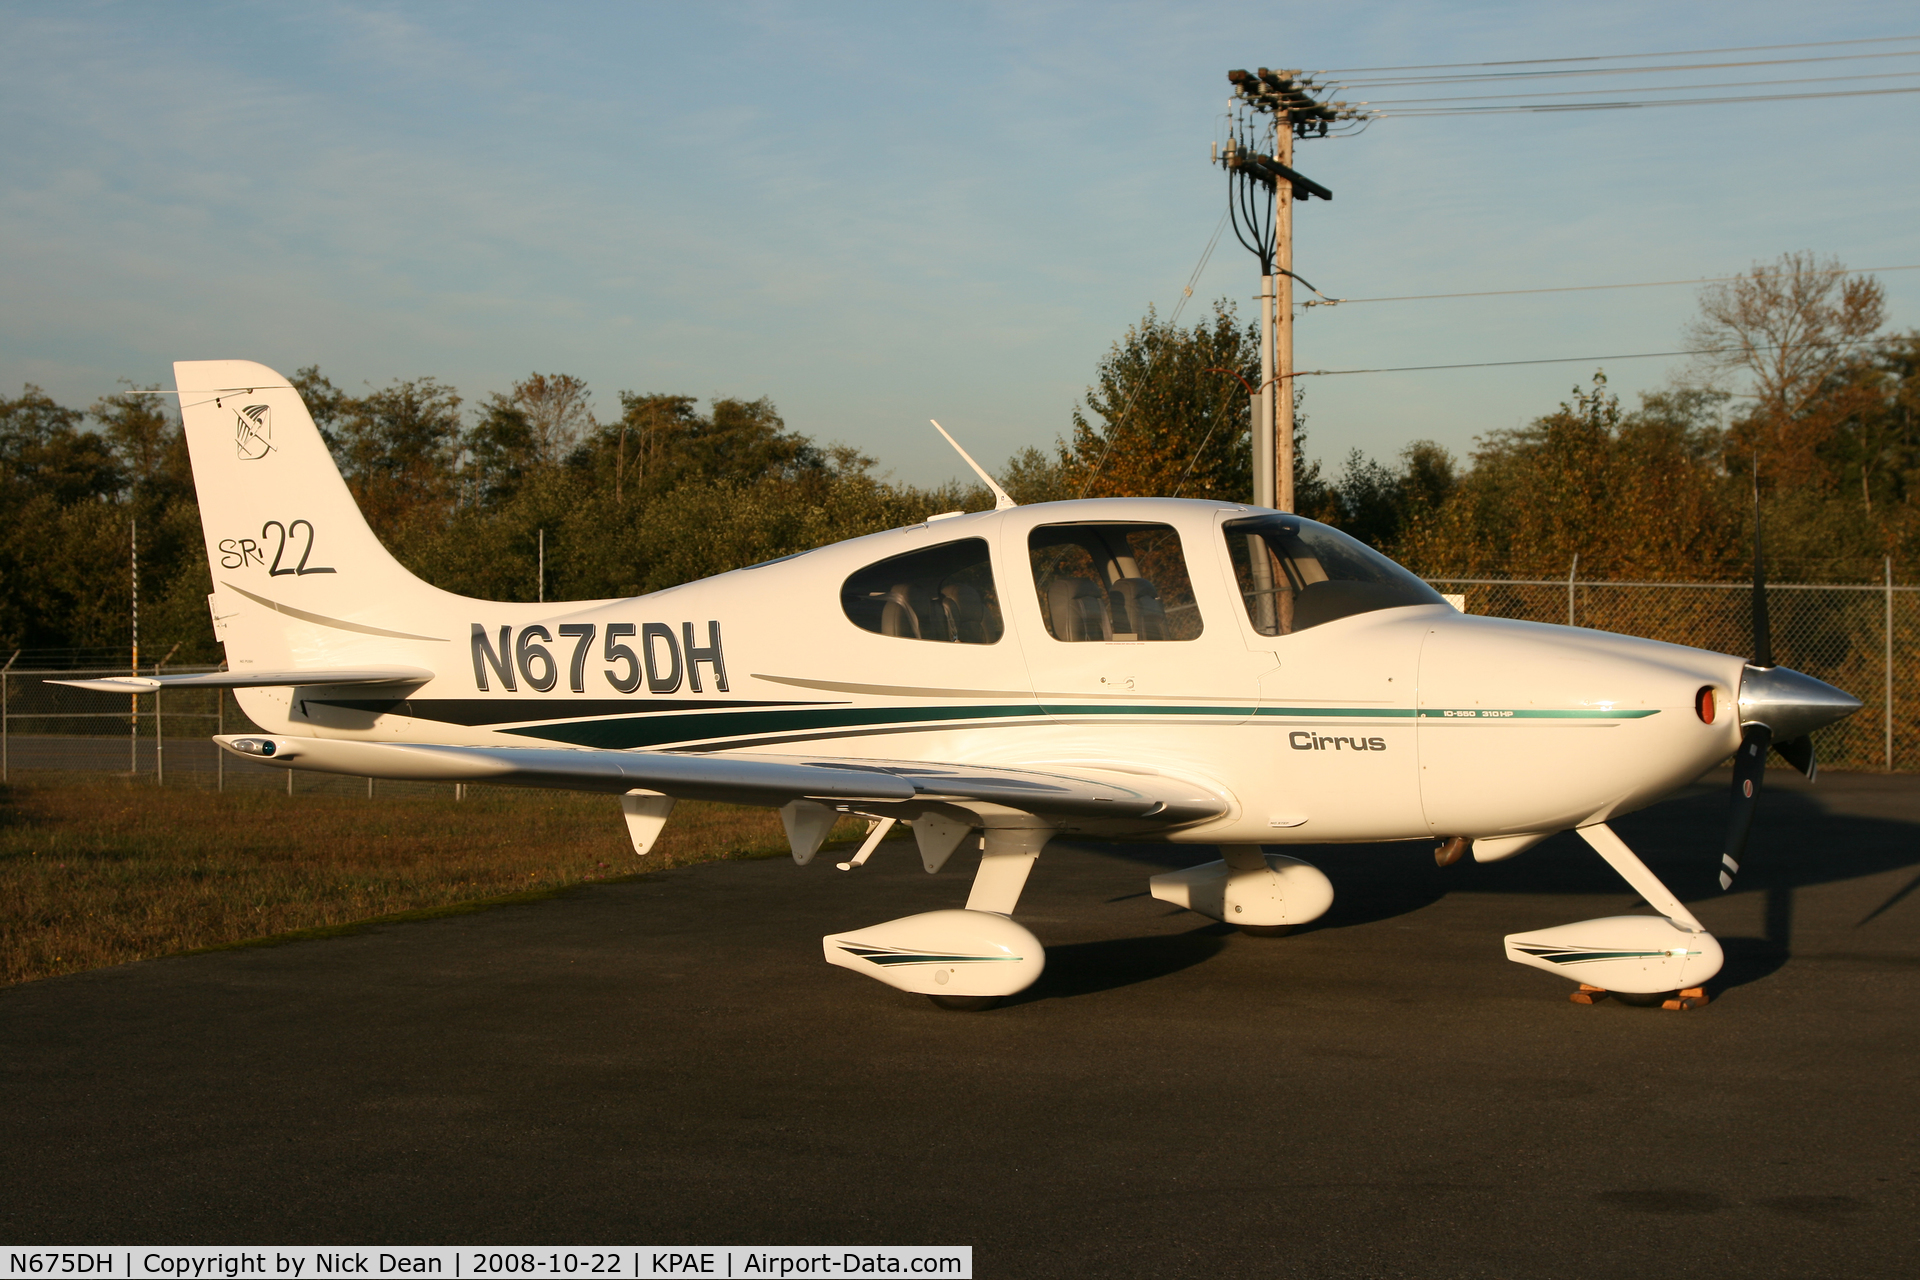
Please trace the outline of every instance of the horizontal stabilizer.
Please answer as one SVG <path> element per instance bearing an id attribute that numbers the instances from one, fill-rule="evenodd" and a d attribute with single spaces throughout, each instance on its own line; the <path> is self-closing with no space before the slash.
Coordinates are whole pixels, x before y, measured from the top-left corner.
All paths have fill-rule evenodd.
<path id="1" fill-rule="evenodd" d="M 47 683 L 109 693 L 143 693 L 168 688 L 252 688 L 298 686 L 350 685 L 384 683 L 424 683 L 434 678 L 435 673 L 420 667 L 395 667 L 381 668 L 319 669 L 288 671 L 236 671 L 168 676 L 131 676 L 80 680 L 51 680 Z"/>

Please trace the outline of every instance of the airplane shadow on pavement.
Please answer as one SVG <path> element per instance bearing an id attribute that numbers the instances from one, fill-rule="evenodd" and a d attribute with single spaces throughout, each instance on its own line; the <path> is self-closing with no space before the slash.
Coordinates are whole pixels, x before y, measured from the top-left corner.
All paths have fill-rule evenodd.
<path id="1" fill-rule="evenodd" d="M 1820 803 L 1820 788 L 1792 780 L 1780 786 L 1780 771 L 1770 771 L 1769 786 L 1731 894 L 1764 894 L 1762 936 L 1716 936 L 1725 951 L 1725 965 L 1709 987 L 1721 991 L 1772 975 L 1790 959 L 1796 890 L 1920 865 L 1920 823 L 1834 812 Z M 1446 869 L 1433 865 L 1433 840 L 1376 844 L 1268 846 L 1315 864 L 1334 882 L 1335 903 L 1324 917 L 1300 927 L 1299 933 L 1359 926 L 1416 912 L 1455 892 L 1552 896 L 1591 895 L 1632 902 L 1632 891 L 1577 835 L 1565 831 L 1509 861 L 1481 865 L 1468 859 Z M 1696 903 L 1721 897 L 1717 876 L 1728 811 L 1727 774 L 1719 772 L 1669 799 L 1612 822 L 1617 833 L 1684 902 Z M 1159 945 L 1165 973 L 1200 961 L 1221 947 L 1227 926 L 1209 925 L 1185 935 L 1082 945 L 1113 949 L 1102 965 Z M 1103 846 L 1111 853 L 1172 868 L 1207 860 L 1210 851 L 1196 846 Z M 1920 890 L 1918 874 L 1867 915 L 1863 924 Z M 1637 904 L 1609 909 L 1607 915 L 1645 911 Z M 1056 956 L 1073 948 L 1049 949 L 1049 979 Z M 1199 943 L 1210 934 L 1215 946 L 1203 953 Z M 1102 981 L 1090 990 L 1125 983 Z"/>
<path id="2" fill-rule="evenodd" d="M 1051 999 L 1083 996 L 1161 978 L 1205 962 L 1224 949 L 1230 928 L 1196 917 L 1197 927 L 1178 934 L 1134 937 L 1052 945 L 1047 948 L 1045 972 L 1035 985 L 1005 1000 L 1010 1005 Z"/>

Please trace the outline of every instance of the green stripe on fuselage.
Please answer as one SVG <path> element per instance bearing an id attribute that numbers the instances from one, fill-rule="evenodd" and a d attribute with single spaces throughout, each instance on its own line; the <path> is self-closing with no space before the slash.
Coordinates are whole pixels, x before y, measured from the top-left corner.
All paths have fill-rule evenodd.
<path id="1" fill-rule="evenodd" d="M 1481 719 L 1637 719 L 1659 714 L 1657 709 L 1620 710 L 1592 709 L 1460 709 L 1421 708 L 1417 714 L 1422 719 L 1472 720 Z"/>
<path id="2" fill-rule="evenodd" d="M 1044 714 L 1038 705 L 1001 705 L 991 706 L 917 708 L 907 707 L 860 708 L 697 714 L 567 722 L 509 729 L 512 734 L 601 749 L 633 749 L 672 743 L 814 730 L 886 725 L 909 726 L 925 722 L 1016 717 L 1038 717 Z"/>
<path id="3" fill-rule="evenodd" d="M 1401 719 L 1438 714 L 1401 708 L 1274 707 L 1137 704 L 1078 705 L 1028 703 L 921 707 L 842 707 L 646 716 L 566 721 L 507 729 L 502 732 L 577 746 L 605 749 L 637 749 L 676 743 L 884 726 L 906 731 L 935 723 L 1024 718 L 1248 717 L 1256 715 L 1308 720 L 1333 717 Z M 1474 713 L 1473 719 L 1552 718 L 1636 718 L 1657 713 L 1652 711 L 1603 712 L 1582 710 L 1559 712 Z"/>

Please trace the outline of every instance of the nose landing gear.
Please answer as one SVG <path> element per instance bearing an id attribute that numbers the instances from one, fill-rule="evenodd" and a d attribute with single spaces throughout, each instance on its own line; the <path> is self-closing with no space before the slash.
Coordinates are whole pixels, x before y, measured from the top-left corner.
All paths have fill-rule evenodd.
<path id="1" fill-rule="evenodd" d="M 1659 914 L 1607 917 L 1506 937 L 1508 959 L 1565 976 L 1602 979 L 1600 983 L 1581 982 L 1569 999 L 1588 1005 L 1610 996 L 1623 1003 L 1686 1011 L 1709 1002 L 1702 984 L 1720 970 L 1724 958 L 1720 944 L 1608 826 L 1598 822 L 1576 831 Z"/>

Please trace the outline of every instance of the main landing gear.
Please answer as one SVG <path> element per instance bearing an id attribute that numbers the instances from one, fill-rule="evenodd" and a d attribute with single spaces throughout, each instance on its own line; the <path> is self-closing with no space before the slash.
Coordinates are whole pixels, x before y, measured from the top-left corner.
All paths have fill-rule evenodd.
<path id="1" fill-rule="evenodd" d="M 935 1006 L 950 1011 L 983 1012 L 1031 985 L 1045 969 L 1045 950 L 1033 934 L 1010 918 L 1035 860 L 1054 831 L 1045 827 L 988 827 L 980 836 L 982 858 L 965 908 L 924 913 L 822 939 L 827 962 L 860 972 L 901 990 L 927 995 Z M 915 831 L 927 869 L 935 871 L 971 832 L 969 828 L 916 821 Z"/>

